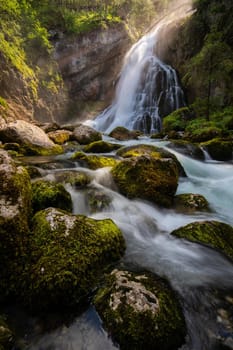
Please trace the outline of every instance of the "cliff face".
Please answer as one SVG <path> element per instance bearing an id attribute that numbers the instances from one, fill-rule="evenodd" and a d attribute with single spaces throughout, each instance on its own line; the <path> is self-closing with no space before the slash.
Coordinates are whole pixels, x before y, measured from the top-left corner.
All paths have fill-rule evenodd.
<path id="1" fill-rule="evenodd" d="M 129 36 L 123 24 L 117 24 L 106 29 L 102 28 L 81 36 L 75 36 L 71 37 L 66 35 L 58 34 L 58 39 L 54 40 L 55 54 L 54 56 L 59 66 L 69 97 L 72 102 L 70 114 L 73 118 L 89 118 L 100 108 L 102 109 L 109 104 L 113 96 L 115 85 L 122 63 L 124 56 L 131 43 Z"/>

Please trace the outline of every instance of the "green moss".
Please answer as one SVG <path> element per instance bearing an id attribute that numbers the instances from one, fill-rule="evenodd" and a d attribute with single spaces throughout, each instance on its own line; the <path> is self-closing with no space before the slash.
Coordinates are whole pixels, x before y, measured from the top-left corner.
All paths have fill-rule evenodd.
<path id="1" fill-rule="evenodd" d="M 8 104 L 6 100 L 2 97 L 0 95 L 0 104 L 3 108 L 7 109 L 8 108 Z"/>
<path id="2" fill-rule="evenodd" d="M 43 209 L 50 207 L 55 207 L 69 211 L 72 211 L 72 200 L 70 194 L 67 192 L 62 184 L 52 182 L 43 180 L 38 180 L 32 184 L 32 203 L 33 211 L 36 212 Z"/>
<path id="3" fill-rule="evenodd" d="M 25 292 L 25 300 L 30 303 L 32 307 L 35 300 L 38 308 L 58 306 L 72 306 L 80 302 L 81 298 L 86 297 L 96 285 L 100 276 L 107 267 L 121 257 L 125 248 L 123 236 L 115 224 L 109 219 L 97 221 L 83 216 L 74 216 L 60 210 L 50 208 L 46 210 L 38 212 L 33 219 L 31 242 L 31 254 L 32 260 L 29 267 L 30 274 L 29 283 L 29 290 Z"/>
<path id="4" fill-rule="evenodd" d="M 164 280 L 160 278 L 147 273 L 137 274 L 130 272 L 115 270 L 108 278 L 105 287 L 98 292 L 94 300 L 94 303 L 103 321 L 105 326 L 111 335 L 119 344 L 121 349 L 134 350 L 138 350 L 144 348 L 151 350 L 155 348 L 159 350 L 173 350 L 178 348 L 184 341 L 186 330 L 184 319 L 178 302 L 175 295 Z M 121 275 L 121 280 L 119 284 L 119 272 Z M 141 308 L 137 309 L 138 304 Z"/>
<path id="5" fill-rule="evenodd" d="M 116 150 L 121 147 L 121 145 L 109 143 L 104 141 L 95 141 L 88 145 L 83 148 L 83 151 L 89 153 L 106 153 L 111 152 L 115 150 Z"/>
<path id="6" fill-rule="evenodd" d="M 177 237 L 187 239 L 193 242 L 202 243 L 206 244 L 214 248 L 218 249 L 232 259 L 233 259 L 233 228 L 225 223 L 214 221 L 205 221 L 203 222 L 196 222 L 189 224 L 174 231 L 171 234 Z"/>
<path id="7" fill-rule="evenodd" d="M 56 181 L 61 182 L 68 183 L 72 186 L 79 189 L 87 187 L 87 186 L 91 181 L 90 177 L 86 174 L 82 172 L 72 171 L 63 171 L 65 172 L 57 173 L 56 176 Z"/>
<path id="8" fill-rule="evenodd" d="M 63 153 L 63 149 L 62 146 L 58 145 L 54 145 L 54 147 L 47 148 L 36 145 L 30 144 L 24 144 L 24 145 L 20 147 L 20 153 L 29 156 L 37 155 L 35 156 L 44 156 Z"/>
<path id="9" fill-rule="evenodd" d="M 178 182 L 178 168 L 175 162 L 171 158 L 163 159 L 155 159 L 151 157 L 142 156 L 128 159 L 122 161 L 114 167 L 113 166 L 112 173 L 113 177 L 121 193 L 129 198 L 139 198 L 151 201 L 161 206 L 169 207 L 172 203 L 173 197 L 176 191 Z"/>
<path id="10" fill-rule="evenodd" d="M 175 111 L 163 119 L 163 129 L 165 132 L 172 131 L 184 131 L 188 123 L 188 121 L 194 118 L 194 111 L 188 107 L 184 107 Z"/>
<path id="11" fill-rule="evenodd" d="M 209 141 L 201 143 L 200 146 L 207 150 L 207 151 L 211 157 L 212 158 L 216 160 L 224 161 L 228 160 L 232 160 L 233 145 L 232 141 L 227 141 L 217 138 L 216 138 Z"/>
<path id="12" fill-rule="evenodd" d="M 117 162 L 118 161 L 113 158 L 106 157 L 100 156 L 91 155 L 89 156 L 86 155 L 82 152 L 76 152 L 71 158 L 71 159 L 79 162 L 82 166 L 87 167 L 94 170 L 99 168 L 106 167 L 110 167 L 114 166 Z"/>

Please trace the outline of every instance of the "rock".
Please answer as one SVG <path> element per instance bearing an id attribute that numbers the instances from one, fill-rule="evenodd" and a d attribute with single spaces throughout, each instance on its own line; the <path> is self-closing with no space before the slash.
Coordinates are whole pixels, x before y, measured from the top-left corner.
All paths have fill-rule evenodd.
<path id="1" fill-rule="evenodd" d="M 113 178 L 121 193 L 129 198 L 139 198 L 151 201 L 161 206 L 170 207 L 177 188 L 179 175 L 178 168 L 175 161 L 171 158 L 159 158 L 157 159 L 152 156 L 140 156 L 123 160 L 113 167 L 112 171 L 111 171 Z"/>
<path id="2" fill-rule="evenodd" d="M 119 127 L 114 128 L 110 133 L 109 136 L 116 139 L 120 141 L 123 141 L 133 139 L 138 139 L 138 135 L 139 137 L 142 133 L 139 131 L 132 130 L 128 130 L 127 128 L 119 126 Z"/>
<path id="3" fill-rule="evenodd" d="M 31 214 L 31 185 L 29 175 L 25 168 L 19 166 L 17 167 L 15 163 L 6 151 L 0 149 L 0 243 L 0 255 L 1 277 L 0 281 L 1 295 L 10 293 L 13 289 L 17 291 L 16 282 L 15 278 L 17 279 L 23 267 L 24 263 L 25 248 L 27 244 L 29 230 L 28 221 Z"/>
<path id="4" fill-rule="evenodd" d="M 208 202 L 205 198 L 205 197 L 199 194 L 196 194 L 188 193 L 186 194 L 180 194 L 175 196 L 174 201 L 174 208 L 178 211 L 185 213 L 186 212 L 188 213 L 198 211 L 209 211 L 209 206 Z"/>
<path id="5" fill-rule="evenodd" d="M 88 126 L 80 124 L 80 125 L 75 128 L 72 135 L 72 139 L 79 142 L 81 144 L 88 144 L 93 142 L 96 141 L 102 140 L 102 136 L 99 132 Z"/>
<path id="6" fill-rule="evenodd" d="M 175 236 L 180 238 L 184 238 L 197 243 L 202 243 L 211 246 L 211 247 L 219 250 L 233 260 L 233 228 L 229 225 L 221 222 L 213 221 L 204 221 L 202 222 L 194 222 L 178 229 L 174 230 L 171 234 Z"/>
<path id="7" fill-rule="evenodd" d="M 32 207 L 34 212 L 50 207 L 54 207 L 62 209 L 69 211 L 72 211 L 72 201 L 70 193 L 66 191 L 63 185 L 59 183 L 55 183 L 50 181 L 40 180 L 36 180 L 32 185 Z"/>
<path id="8" fill-rule="evenodd" d="M 103 141 L 97 141 L 88 145 L 83 148 L 83 151 L 87 153 L 109 153 L 122 147 L 121 145 L 117 144 L 110 143 Z"/>
<path id="9" fill-rule="evenodd" d="M 177 166 L 179 170 L 179 175 L 182 176 L 186 176 L 185 172 L 182 166 L 177 159 L 175 155 L 166 150 L 162 148 L 150 145 L 142 144 L 138 145 L 135 145 L 121 148 L 117 151 L 117 155 L 124 158 L 136 157 L 140 156 L 153 157 L 154 159 L 158 159 L 169 158 L 173 159 Z"/>
<path id="10" fill-rule="evenodd" d="M 113 158 L 100 156 L 92 155 L 88 156 L 86 155 L 82 152 L 76 152 L 71 158 L 71 159 L 79 162 L 81 166 L 87 167 L 93 170 L 104 167 L 111 167 L 117 164 L 117 160 Z"/>
<path id="11" fill-rule="evenodd" d="M 171 140 L 167 146 L 167 147 L 173 149 L 178 152 L 180 153 L 199 160 L 204 160 L 204 155 L 202 150 L 199 146 L 184 140 Z"/>
<path id="12" fill-rule="evenodd" d="M 38 123 L 37 126 L 39 127 L 46 133 L 57 131 L 57 130 L 61 128 L 60 127 L 57 123 L 53 122 L 50 122 L 48 123 L 41 123 L 43 124 Z"/>
<path id="13" fill-rule="evenodd" d="M 108 208 L 111 202 L 111 201 L 110 197 L 105 194 L 104 192 L 99 189 L 89 189 L 87 192 L 87 197 L 89 208 L 91 213 L 94 213 L 102 211 Z"/>
<path id="14" fill-rule="evenodd" d="M 212 126 L 202 127 L 204 126 L 197 126 L 196 130 L 194 131 L 188 132 L 190 131 L 185 132 L 183 138 L 190 142 L 191 141 L 192 142 L 199 143 L 211 140 L 218 137 L 221 137 L 223 133 L 222 129 Z"/>
<path id="15" fill-rule="evenodd" d="M 55 173 L 55 177 L 57 182 L 62 182 L 70 184 L 71 186 L 76 188 L 77 189 L 81 189 L 87 187 L 87 186 L 91 181 L 90 177 L 85 173 L 84 172 L 68 170 L 64 171 L 59 172 L 61 171 Z"/>
<path id="16" fill-rule="evenodd" d="M 38 168 L 38 167 L 30 165 L 24 167 L 26 168 L 31 179 L 39 178 L 43 176 L 42 175 L 39 169 Z"/>
<path id="17" fill-rule="evenodd" d="M 13 332 L 12 331 L 9 327 L 4 319 L 4 317 L 0 316 L 0 349 L 3 350 L 11 350 L 13 346 L 14 336 Z"/>
<path id="18" fill-rule="evenodd" d="M 204 148 L 208 153 L 212 159 L 221 161 L 225 161 L 232 160 L 233 148 L 233 143 L 232 141 L 228 141 L 222 140 L 218 138 L 216 138 L 209 141 L 201 143 L 200 146 Z"/>
<path id="19" fill-rule="evenodd" d="M 122 255 L 125 249 L 125 243 L 121 232 L 115 224 L 110 219 L 102 220 L 96 220 L 82 216 L 71 215 L 66 212 L 53 208 L 49 208 L 39 212 L 34 216 L 32 224 L 31 249 L 31 254 L 32 260 L 29 267 L 30 272 L 29 277 L 29 289 L 25 292 L 26 296 L 26 302 L 29 302 L 32 308 L 58 308 L 73 306 L 77 304 L 91 292 L 99 282 L 99 278 L 108 267 L 111 264 L 117 261 Z"/>
<path id="20" fill-rule="evenodd" d="M 54 144 L 45 133 L 41 128 L 25 121 L 21 120 L 17 120 L 6 125 L 6 127 L 0 130 L 0 138 L 4 143 L 13 142 L 18 143 L 21 147 L 20 149 L 23 154 L 32 155 L 46 155 L 58 153 L 62 153 L 62 148 L 59 146 Z"/>
<path id="21" fill-rule="evenodd" d="M 154 350 L 173 350 L 177 349 L 184 343 L 184 339 L 186 332 L 186 328 L 183 315 L 178 301 L 174 293 L 165 281 L 158 277 L 148 273 L 138 274 L 126 271 L 114 270 L 107 280 L 107 286 L 101 288 L 94 299 L 94 303 L 99 314 L 103 321 L 104 325 L 113 338 L 120 345 L 120 349 L 125 350 L 139 350 L 143 349 Z"/>
<path id="22" fill-rule="evenodd" d="M 51 131 L 47 134 L 52 141 L 57 144 L 62 145 L 66 142 L 69 141 L 72 134 L 72 132 L 67 130 L 57 130 L 55 131 Z"/>

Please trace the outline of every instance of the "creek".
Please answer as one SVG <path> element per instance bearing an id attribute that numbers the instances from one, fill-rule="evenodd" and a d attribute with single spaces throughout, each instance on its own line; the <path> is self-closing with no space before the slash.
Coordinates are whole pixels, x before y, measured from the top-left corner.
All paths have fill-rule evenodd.
<path id="1" fill-rule="evenodd" d="M 162 209 L 148 202 L 140 200 L 130 200 L 118 193 L 112 181 L 109 168 L 102 168 L 94 171 L 73 163 L 69 163 L 67 159 L 71 154 L 59 156 L 52 160 L 40 159 L 31 158 L 32 162 L 45 169 L 48 164 L 55 162 L 57 169 L 43 170 L 45 178 L 53 179 L 56 172 L 60 172 L 69 169 L 88 173 L 92 180 L 88 187 L 105 195 L 109 198 L 109 205 L 92 213 L 88 201 L 87 189 L 79 190 L 66 186 L 72 196 L 74 205 L 74 214 L 84 214 L 97 219 L 112 218 L 122 231 L 126 241 L 127 249 L 121 265 L 128 266 L 132 265 L 138 269 L 146 269 L 167 278 L 179 295 L 186 321 L 188 332 L 186 343 L 181 350 L 192 350 L 233 349 L 232 317 L 233 301 L 232 295 L 233 281 L 233 267 L 231 262 L 219 252 L 206 246 L 171 237 L 170 232 L 175 229 L 191 222 L 203 220 L 217 220 L 233 225 L 232 209 L 233 205 L 233 163 L 206 161 L 199 161 L 173 151 L 184 168 L 188 176 L 180 179 L 177 193 L 199 193 L 204 195 L 209 202 L 211 208 L 210 212 L 188 214 L 178 213 L 171 209 Z M 68 322 L 64 316 L 47 315 L 43 321 L 28 317 L 20 332 L 26 345 L 26 350 L 82 350 L 117 349 L 102 327 L 101 322 L 92 305 L 77 317 L 71 316 Z M 120 142 L 124 145 L 144 143 L 166 148 L 166 141 L 157 141 L 142 136 L 139 140 Z M 105 137 L 107 141 L 115 142 L 115 140 Z M 58 325 L 49 328 L 53 322 Z M 53 320 L 60 317 L 60 322 Z M 114 152 L 108 155 L 114 157 Z"/>

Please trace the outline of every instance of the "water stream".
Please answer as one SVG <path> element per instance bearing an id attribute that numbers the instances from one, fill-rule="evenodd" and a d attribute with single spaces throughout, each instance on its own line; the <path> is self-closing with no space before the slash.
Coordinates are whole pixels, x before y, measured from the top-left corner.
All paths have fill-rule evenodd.
<path id="1" fill-rule="evenodd" d="M 127 245 L 127 250 L 122 262 L 123 266 L 132 265 L 139 269 L 147 269 L 168 279 L 180 296 L 188 328 L 188 334 L 186 343 L 181 350 L 196 350 L 233 349 L 233 328 L 229 321 L 233 314 L 227 318 L 221 317 L 232 309 L 233 269 L 232 263 L 228 259 L 218 252 L 208 247 L 172 237 L 170 231 L 194 221 L 205 220 L 218 220 L 233 225 L 232 209 L 233 205 L 233 163 L 198 161 L 173 151 L 184 167 L 188 177 L 180 179 L 177 193 L 185 193 L 189 192 L 202 194 L 208 199 L 212 212 L 186 214 L 178 213 L 173 210 L 162 209 L 148 202 L 137 200 L 129 200 L 116 191 L 108 168 L 99 169 L 95 171 L 81 167 L 77 164 L 73 170 L 87 172 L 92 179 L 89 189 L 79 191 L 67 186 L 72 196 L 74 203 L 74 214 L 86 214 L 96 219 L 111 218 L 122 229 Z M 39 333 L 36 326 L 30 330 L 27 340 L 27 350 L 96 350 L 101 349 L 108 350 L 117 349 L 101 326 L 101 322 L 92 306 L 88 310 L 68 324 L 64 324 L 53 331 Z M 88 201 L 88 190 L 94 190 L 104 194 L 109 198 L 109 205 L 93 214 Z M 166 143 L 152 140 L 147 137 L 137 141 L 123 142 L 121 144 L 146 143 L 166 147 Z M 47 176 L 52 177 L 65 169 L 49 170 Z M 58 157 L 57 162 L 65 160 Z M 219 340 L 225 345 L 220 345 Z"/>

